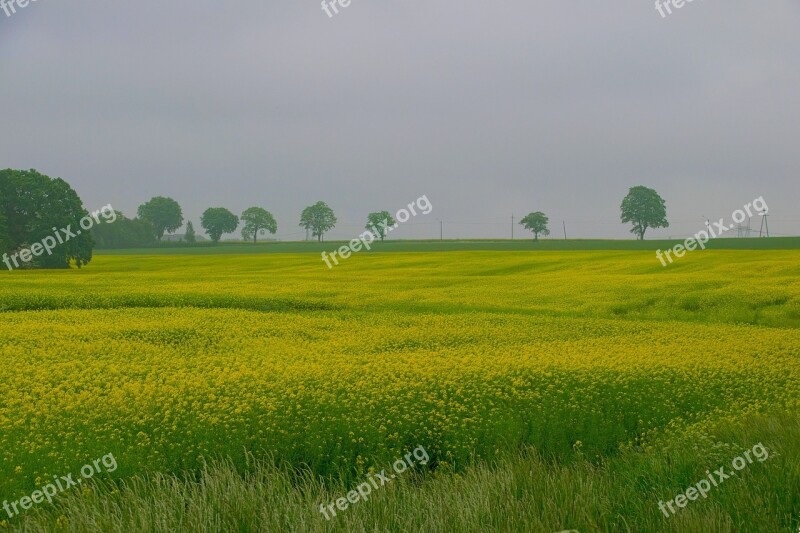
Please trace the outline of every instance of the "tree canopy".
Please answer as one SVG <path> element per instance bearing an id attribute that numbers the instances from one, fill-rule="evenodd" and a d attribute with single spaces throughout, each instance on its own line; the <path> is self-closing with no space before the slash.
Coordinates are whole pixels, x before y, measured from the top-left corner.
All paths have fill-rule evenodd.
<path id="1" fill-rule="evenodd" d="M 237 228 L 239 224 L 239 218 L 226 208 L 209 208 L 201 215 L 201 225 L 211 238 L 214 243 L 218 242 L 223 234 L 228 233 L 233 233 Z"/>
<path id="2" fill-rule="evenodd" d="M 324 201 L 318 201 L 317 203 L 304 209 L 301 215 L 301 219 L 300 226 L 312 232 L 312 236 L 317 237 L 320 242 L 324 234 L 335 226 L 337 220 L 331 208 Z"/>
<path id="3" fill-rule="evenodd" d="M 366 229 L 374 230 L 380 238 L 382 242 L 385 238 L 388 228 L 394 226 L 396 222 L 388 211 L 384 211 L 378 212 L 373 212 L 368 214 Z"/>
<path id="4" fill-rule="evenodd" d="M 156 243 L 156 238 L 154 230 L 151 224 L 144 220 L 138 218 L 130 219 L 124 216 L 123 212 L 115 211 L 116 215 L 116 221 L 112 224 L 104 224 L 95 226 L 92 231 L 95 240 L 98 248 L 134 248 L 151 246 Z"/>
<path id="5" fill-rule="evenodd" d="M 527 215 L 520 220 L 519 224 L 534 233 L 535 241 L 538 241 L 540 235 L 546 236 L 550 234 L 548 227 L 549 219 L 543 212 L 534 212 Z"/>
<path id="6" fill-rule="evenodd" d="M 139 206 L 138 211 L 138 217 L 150 223 L 154 230 L 156 238 L 160 241 L 165 232 L 172 233 L 178 229 L 183 225 L 183 217 L 182 210 L 179 204 L 171 198 L 158 196 Z"/>
<path id="7" fill-rule="evenodd" d="M 636 186 L 629 189 L 628 195 L 623 200 L 621 207 L 621 222 L 626 223 L 633 223 L 631 233 L 636 234 L 639 240 L 644 240 L 645 231 L 649 228 L 665 228 L 669 226 L 666 216 L 666 207 L 665 202 L 655 190 L 642 186 Z"/>
<path id="8" fill-rule="evenodd" d="M 48 268 L 68 268 L 73 260 L 79 268 L 91 261 L 94 242 L 90 232 L 80 230 L 80 220 L 88 214 L 77 194 L 66 181 L 59 178 L 51 178 L 34 170 L 7 170 L 0 170 L 0 244 L 2 253 L 12 253 L 40 242 L 46 237 L 52 238 L 58 231 L 69 228 L 75 235 L 54 247 L 50 253 L 34 257 L 28 266 Z"/>
<path id="9" fill-rule="evenodd" d="M 242 232 L 242 236 L 244 240 L 248 241 L 252 238 L 254 245 L 257 241 L 257 237 L 258 233 L 267 231 L 272 234 L 277 233 L 277 224 L 275 219 L 271 213 L 260 207 L 250 207 L 243 212 L 241 216 L 241 220 L 244 224 Z"/>

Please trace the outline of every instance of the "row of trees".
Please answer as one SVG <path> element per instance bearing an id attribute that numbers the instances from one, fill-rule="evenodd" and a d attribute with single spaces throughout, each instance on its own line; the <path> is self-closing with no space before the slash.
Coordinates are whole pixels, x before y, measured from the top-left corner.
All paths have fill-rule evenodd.
<path id="1" fill-rule="evenodd" d="M 213 207 L 205 210 L 200 219 L 201 225 L 213 242 L 218 242 L 223 235 L 235 232 L 242 222 L 242 239 L 256 243 L 259 235 L 269 233 L 274 235 L 277 231 L 277 223 L 274 216 L 262 207 L 250 207 L 239 216 L 222 207 Z M 139 206 L 137 212 L 139 220 L 147 224 L 156 240 L 161 241 L 165 233 L 173 233 L 183 226 L 184 220 L 182 209 L 174 199 L 158 196 Z M 301 224 L 311 229 L 321 238 L 322 234 L 332 228 L 336 221 L 333 211 L 323 202 L 318 203 L 305 209 L 301 218 Z M 184 238 L 189 243 L 195 242 L 196 236 L 193 224 L 189 220 Z"/>
<path id="2" fill-rule="evenodd" d="M 259 207 L 247 208 L 239 218 L 226 208 L 208 208 L 201 217 L 201 225 L 213 242 L 218 242 L 224 234 L 233 233 L 243 223 L 242 236 L 244 240 L 257 242 L 258 236 L 268 232 L 274 235 L 277 231 L 277 223 L 271 212 Z M 621 219 L 623 223 L 633 223 L 632 232 L 642 241 L 648 228 L 668 227 L 665 202 L 655 190 L 642 186 L 637 186 L 630 189 L 621 206 Z M 160 241 L 165 233 L 172 233 L 183 226 L 183 216 L 181 207 L 174 199 L 163 197 L 156 197 L 138 207 L 138 219 L 151 227 L 155 238 Z M 337 220 L 333 210 L 324 202 L 320 201 L 305 208 L 301 214 L 300 225 L 319 241 L 323 239 L 324 234 L 334 228 Z M 538 210 L 523 217 L 519 223 L 534 234 L 534 238 L 537 242 L 540 235 L 549 235 L 548 217 Z M 385 239 L 385 227 L 394 225 L 395 221 L 388 211 L 369 213 L 366 228 L 376 232 L 381 240 Z M 123 218 L 124 223 L 120 231 L 144 238 L 146 233 L 145 226 L 136 220 L 130 221 Z M 191 243 L 195 242 L 195 233 L 191 221 L 187 225 L 185 240 Z"/>
<path id="3" fill-rule="evenodd" d="M 247 241 L 257 242 L 258 236 L 269 233 L 274 235 L 277 231 L 277 221 L 270 212 L 260 207 L 249 207 L 239 217 L 226 208 L 208 208 L 201 216 L 201 225 L 213 242 L 218 242 L 224 234 L 234 233 L 242 222 L 242 238 Z M 138 207 L 138 219 L 130 220 L 123 218 L 126 222 L 125 231 L 138 234 L 138 229 L 135 233 L 132 226 L 143 223 L 150 228 L 155 240 L 161 241 L 165 233 L 173 233 L 183 226 L 184 219 L 181 207 L 174 199 L 165 197 L 156 197 Z M 302 210 L 299 225 L 307 230 L 317 241 L 322 241 L 324 234 L 335 227 L 337 219 L 332 209 L 322 200 Z M 382 241 L 386 236 L 386 227 L 396 223 L 388 211 L 381 211 L 368 214 L 366 228 L 374 230 Z M 185 240 L 191 243 L 196 239 L 191 220 L 187 225 Z"/>
<path id="4" fill-rule="evenodd" d="M 15 253 L 53 234 L 55 228 L 77 227 L 79 220 L 88 214 L 76 192 L 64 180 L 43 175 L 34 170 L 27 171 L 7 169 L 0 171 L 0 253 Z M 118 212 L 114 224 L 101 224 L 72 238 L 55 248 L 52 253 L 37 257 L 28 265 L 33 267 L 66 268 L 73 262 L 79 267 L 90 262 L 95 243 L 107 247 L 137 247 L 155 244 L 167 233 L 173 233 L 184 225 L 184 217 L 180 205 L 172 198 L 156 197 L 138 207 L 136 218 L 130 219 Z M 249 207 L 239 217 L 227 209 L 218 207 L 205 210 L 201 217 L 201 225 L 215 243 L 225 234 L 235 232 L 242 223 L 242 237 L 255 243 L 260 235 L 277 233 L 277 222 L 270 212 L 260 207 Z M 639 186 L 631 188 L 621 204 L 621 221 L 632 224 L 631 231 L 642 241 L 648 228 L 668 227 L 665 202 L 654 189 Z M 333 210 L 324 202 L 320 201 L 303 209 L 299 224 L 321 242 L 325 233 L 335 227 L 337 220 Z M 383 241 L 386 228 L 397 224 L 388 211 L 381 211 L 368 214 L 366 228 L 372 230 Z M 534 233 L 535 240 L 549 233 L 547 216 L 541 212 L 533 212 L 524 217 L 519 223 Z M 197 239 L 190 220 L 186 225 L 184 239 L 191 244 Z"/>
<path id="5" fill-rule="evenodd" d="M 158 196 L 137 207 L 137 218 L 129 219 L 122 212 L 117 212 L 117 223 L 98 228 L 96 239 L 100 247 L 144 247 L 154 245 L 163 239 L 166 234 L 172 234 L 185 225 L 182 207 L 172 198 Z M 259 235 L 276 234 L 278 227 L 275 217 L 266 209 L 259 207 L 250 207 L 238 216 L 226 208 L 216 207 L 206 209 L 200 219 L 201 226 L 213 242 L 218 242 L 223 235 L 233 233 L 242 225 L 241 235 L 244 240 L 257 243 Z M 333 211 L 325 202 L 320 201 L 303 209 L 300 219 L 300 226 L 305 228 L 314 238 L 321 241 L 326 233 L 335 227 L 337 219 Z M 373 229 L 382 240 L 386 237 L 384 222 L 389 226 L 395 225 L 395 221 L 388 211 L 372 212 L 367 217 L 367 228 Z M 195 243 L 197 239 L 193 224 L 189 220 L 183 240 L 188 243 Z"/>
<path id="6" fill-rule="evenodd" d="M 666 216 L 666 203 L 655 190 L 642 186 L 631 187 L 621 205 L 621 222 L 632 224 L 631 233 L 635 234 L 639 240 L 644 240 L 644 236 L 648 228 L 665 228 L 669 226 Z M 549 219 L 543 212 L 535 212 L 527 215 L 520 220 L 521 225 L 534 233 L 534 237 L 537 242 L 540 234 L 545 236 L 551 234 L 548 227 Z"/>

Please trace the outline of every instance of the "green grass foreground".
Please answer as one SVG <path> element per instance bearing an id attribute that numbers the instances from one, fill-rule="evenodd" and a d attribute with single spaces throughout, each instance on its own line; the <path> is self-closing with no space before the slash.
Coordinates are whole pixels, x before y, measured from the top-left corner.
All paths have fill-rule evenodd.
<path id="1" fill-rule="evenodd" d="M 676 434 L 644 449 L 626 448 L 613 458 L 594 462 L 578 455 L 567 463 L 548 461 L 532 451 L 517 457 L 503 458 L 491 464 L 478 464 L 459 474 L 442 472 L 417 475 L 409 472 L 327 521 L 319 511 L 320 502 L 331 502 L 355 487 L 339 483 L 325 484 L 311 474 L 252 460 L 250 472 L 244 475 L 228 462 L 214 463 L 188 480 L 171 475 L 139 476 L 117 483 L 97 484 L 85 491 L 73 490 L 58 498 L 54 506 L 43 504 L 9 528 L 14 531 L 31 532 L 67 531 L 97 533 L 112 531 L 375 532 L 553 532 L 567 530 L 586 532 L 712 532 L 729 533 L 795 532 L 800 526 L 800 421 L 797 416 L 760 416 L 735 424 L 712 427 L 713 435 Z M 730 464 L 732 459 L 761 441 L 770 453 L 765 462 L 755 461 L 708 493 L 667 518 L 658 510 L 658 501 L 671 499 L 706 476 L 706 471 Z"/>

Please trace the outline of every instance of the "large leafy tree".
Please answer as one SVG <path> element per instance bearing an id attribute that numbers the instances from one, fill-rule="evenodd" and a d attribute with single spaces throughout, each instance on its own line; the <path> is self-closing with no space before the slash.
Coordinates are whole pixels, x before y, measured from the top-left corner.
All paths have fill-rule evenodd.
<path id="1" fill-rule="evenodd" d="M 546 236 L 550 234 L 548 227 L 549 219 L 543 212 L 533 212 L 522 218 L 519 223 L 524 227 L 534 233 L 535 241 L 538 241 L 540 234 Z"/>
<path id="2" fill-rule="evenodd" d="M 384 240 L 388 229 L 396 224 L 396 222 L 388 211 L 385 211 L 368 213 L 366 229 L 370 229 L 376 232 L 382 241 Z"/>
<path id="3" fill-rule="evenodd" d="M 77 194 L 66 181 L 59 178 L 51 178 L 34 170 L 27 171 L 7 169 L 0 172 L 0 253 L 12 253 L 40 242 L 46 237 L 54 238 L 57 232 L 63 238 L 63 242 L 52 248 L 52 253 L 34 257 L 27 266 L 46 268 L 68 268 L 73 261 L 79 268 L 91 261 L 94 243 L 91 233 L 80 228 L 80 220 L 88 214 Z M 61 229 L 70 231 L 74 236 L 66 237 Z"/>
<path id="4" fill-rule="evenodd" d="M 233 233 L 237 228 L 239 224 L 239 218 L 226 208 L 209 208 L 201 215 L 201 225 L 211 238 L 214 243 L 218 242 L 223 234 L 228 233 Z"/>
<path id="5" fill-rule="evenodd" d="M 277 224 L 275 219 L 271 213 L 260 207 L 250 207 L 243 212 L 240 218 L 244 225 L 242 232 L 242 236 L 244 240 L 248 240 L 252 239 L 254 244 L 257 242 L 257 237 L 258 233 L 267 231 L 272 234 L 277 233 Z"/>
<path id="6" fill-rule="evenodd" d="M 315 204 L 304 209 L 301 215 L 300 226 L 312 231 L 312 236 L 317 237 L 318 241 L 322 241 L 324 233 L 335 227 L 337 220 L 331 208 L 324 201 L 320 201 Z"/>
<path id="7" fill-rule="evenodd" d="M 649 228 L 665 228 L 669 226 L 666 216 L 666 207 L 665 202 L 655 190 L 642 186 L 636 186 L 629 189 L 628 195 L 623 200 L 621 207 L 621 222 L 626 223 L 633 223 L 631 233 L 635 234 L 639 240 L 644 240 L 645 231 Z"/>
<path id="8" fill-rule="evenodd" d="M 160 196 L 154 198 L 138 207 L 138 217 L 150 223 L 154 230 L 156 238 L 160 241 L 165 232 L 172 233 L 183 225 L 183 216 L 181 207 L 174 199 Z"/>

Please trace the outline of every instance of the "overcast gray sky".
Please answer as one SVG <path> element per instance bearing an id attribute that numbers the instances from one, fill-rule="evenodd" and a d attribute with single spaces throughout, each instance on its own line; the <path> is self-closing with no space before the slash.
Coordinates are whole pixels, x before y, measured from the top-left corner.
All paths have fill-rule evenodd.
<path id="1" fill-rule="evenodd" d="M 548 214 L 556 237 L 564 219 L 571 237 L 633 237 L 619 221 L 619 204 L 630 186 L 641 184 L 656 188 L 666 200 L 671 227 L 648 236 L 684 236 L 704 228 L 703 216 L 718 219 L 762 195 L 770 207 L 770 230 L 783 234 L 800 234 L 800 4 L 795 0 L 756 2 L 693 1 L 663 19 L 649 0 L 604 2 L 357 0 L 330 19 L 316 0 L 127 2 L 91 0 L 39 0 L 7 18 L 0 10 L 0 167 L 31 168 L 70 181 L 91 211 L 109 203 L 131 216 L 139 204 L 157 194 L 174 197 L 199 229 L 199 215 L 208 206 L 224 206 L 237 213 L 255 204 L 276 214 L 281 239 L 302 238 L 298 215 L 305 206 L 324 199 L 341 220 L 330 238 L 349 238 L 362 229 L 367 211 L 395 210 L 425 194 L 435 209 L 391 234 L 398 237 L 438 237 L 441 218 L 446 237 L 508 237 L 511 216 L 540 210 Z"/>

